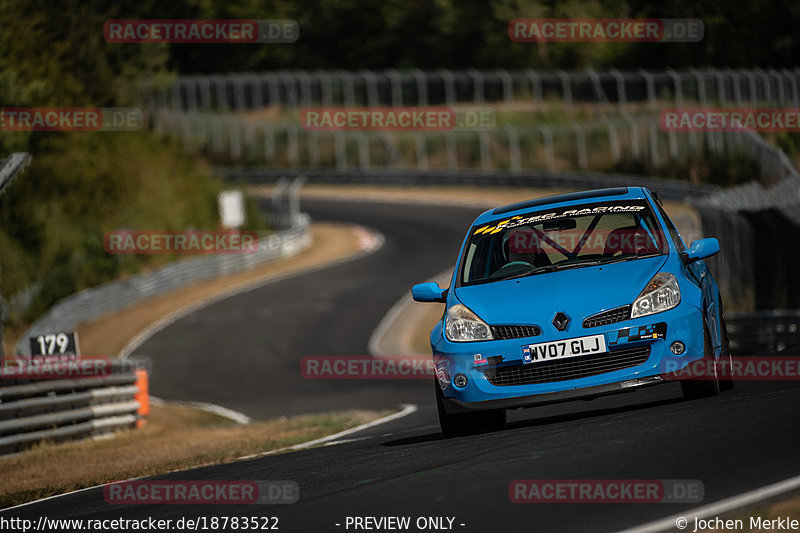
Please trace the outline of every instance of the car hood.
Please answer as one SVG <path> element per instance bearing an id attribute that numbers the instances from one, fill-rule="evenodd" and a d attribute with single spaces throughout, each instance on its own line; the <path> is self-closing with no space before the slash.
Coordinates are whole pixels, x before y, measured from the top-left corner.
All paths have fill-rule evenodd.
<path id="1" fill-rule="evenodd" d="M 527 277 L 457 288 L 455 292 L 455 297 L 472 310 L 482 319 L 491 325 L 514 324 L 537 324 L 546 331 L 557 332 L 551 322 L 557 312 L 565 312 L 571 320 L 568 329 L 580 328 L 584 318 L 602 311 L 632 303 L 652 277 L 663 267 L 668 255 L 655 257 L 533 275 Z"/>

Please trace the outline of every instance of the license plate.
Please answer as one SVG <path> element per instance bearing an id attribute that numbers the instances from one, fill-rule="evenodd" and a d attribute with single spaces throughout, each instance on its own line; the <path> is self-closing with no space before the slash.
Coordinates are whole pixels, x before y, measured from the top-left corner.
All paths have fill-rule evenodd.
<path id="1" fill-rule="evenodd" d="M 600 334 L 590 336 L 528 345 L 523 347 L 523 359 L 524 363 L 535 363 L 607 352 L 607 349 L 604 335 Z"/>

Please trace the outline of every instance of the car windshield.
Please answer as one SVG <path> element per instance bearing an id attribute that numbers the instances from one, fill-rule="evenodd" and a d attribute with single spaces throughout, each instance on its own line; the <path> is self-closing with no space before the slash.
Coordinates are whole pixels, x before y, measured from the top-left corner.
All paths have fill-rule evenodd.
<path id="1" fill-rule="evenodd" d="M 645 200 L 634 201 L 610 202 L 541 210 L 514 216 L 495 222 L 473 227 L 462 264 L 461 284 L 465 285 L 490 282 L 561 270 L 643 258 L 666 253 L 666 244 L 662 231 Z"/>

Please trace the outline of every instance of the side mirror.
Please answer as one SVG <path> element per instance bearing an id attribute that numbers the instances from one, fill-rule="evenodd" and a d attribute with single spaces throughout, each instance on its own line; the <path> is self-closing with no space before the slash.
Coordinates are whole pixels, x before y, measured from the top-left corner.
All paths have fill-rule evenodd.
<path id="1" fill-rule="evenodd" d="M 437 302 L 444 303 L 446 300 L 447 289 L 441 289 L 437 282 L 428 282 L 415 285 L 412 288 L 412 296 L 415 301 L 422 302 Z"/>
<path id="2" fill-rule="evenodd" d="M 691 243 L 689 248 L 685 254 L 688 262 L 692 262 L 712 256 L 718 253 L 720 250 L 719 241 L 715 238 L 707 238 L 703 239 L 697 240 Z"/>

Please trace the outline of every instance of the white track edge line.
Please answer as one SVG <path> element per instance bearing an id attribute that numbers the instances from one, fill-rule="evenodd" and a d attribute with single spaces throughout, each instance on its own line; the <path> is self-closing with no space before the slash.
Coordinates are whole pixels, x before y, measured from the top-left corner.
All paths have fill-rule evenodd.
<path id="1" fill-rule="evenodd" d="M 714 503 L 688 510 L 637 526 L 618 531 L 615 533 L 655 533 L 677 529 L 675 521 L 679 518 L 706 518 L 710 516 L 716 516 L 790 491 L 800 487 L 800 475 L 779 481 Z"/>
<path id="2" fill-rule="evenodd" d="M 361 425 L 353 427 L 335 434 L 287 447 L 237 458 L 237 460 L 242 460 L 277 454 L 287 451 L 297 451 L 336 440 L 342 437 L 404 417 L 414 413 L 418 410 L 418 406 L 414 404 L 402 404 L 400 411 Z"/>

